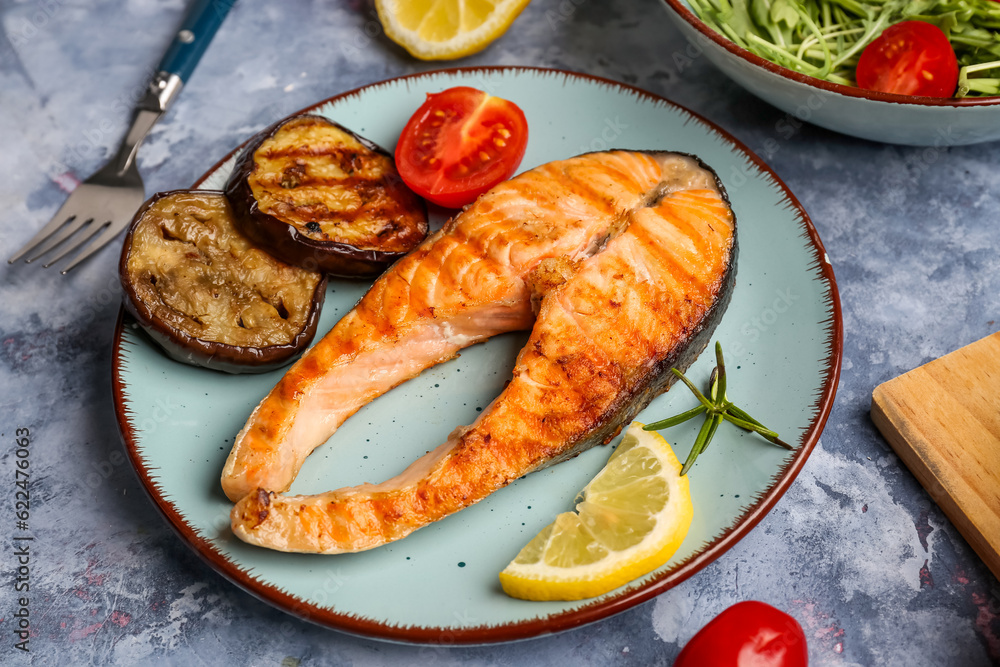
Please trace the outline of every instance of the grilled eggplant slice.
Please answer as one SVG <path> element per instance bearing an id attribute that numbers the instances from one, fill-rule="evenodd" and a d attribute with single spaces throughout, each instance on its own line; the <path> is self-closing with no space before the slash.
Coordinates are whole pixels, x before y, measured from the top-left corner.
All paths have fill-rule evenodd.
<path id="1" fill-rule="evenodd" d="M 347 277 L 375 276 L 423 240 L 428 230 L 426 203 L 407 187 L 399 176 L 391 155 L 382 148 L 324 117 L 306 114 L 287 118 L 257 135 L 239 157 L 226 188 L 240 231 L 281 259 L 301 267 Z"/>
<path id="2" fill-rule="evenodd" d="M 327 280 L 323 274 L 290 265 L 269 255 L 236 230 L 228 201 L 222 192 L 192 190 L 161 193 L 151 198 L 138 211 L 125 238 L 119 269 L 125 306 L 154 341 L 177 361 L 233 373 L 262 372 L 283 366 L 299 355 L 315 336 Z"/>

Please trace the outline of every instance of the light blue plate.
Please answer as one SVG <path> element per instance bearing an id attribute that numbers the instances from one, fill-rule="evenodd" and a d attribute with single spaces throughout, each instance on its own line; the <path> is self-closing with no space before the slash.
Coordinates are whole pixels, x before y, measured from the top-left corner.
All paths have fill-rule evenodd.
<path id="1" fill-rule="evenodd" d="M 114 373 L 118 420 L 129 455 L 152 498 L 184 539 L 218 571 L 248 591 L 299 617 L 348 632 L 391 640 L 436 643 L 480 643 L 524 638 L 573 627 L 619 612 L 677 584 L 719 556 L 752 528 L 789 486 L 817 440 L 832 405 L 840 367 L 842 336 L 839 301 L 830 263 L 805 212 L 774 174 L 732 137 L 684 109 L 636 88 L 571 73 L 519 68 L 449 70 L 395 79 L 332 98 L 313 109 L 391 149 L 404 123 L 428 93 L 467 84 L 516 102 L 527 115 L 531 135 L 522 168 L 603 148 L 668 149 L 697 154 L 722 177 L 737 216 L 740 251 L 737 284 L 731 304 L 715 334 L 728 352 L 731 398 L 798 446 L 791 454 L 726 424 L 690 473 L 696 519 L 676 557 L 656 572 L 593 601 L 536 603 L 510 599 L 500 591 L 497 575 L 521 547 L 558 513 L 572 507 L 574 496 L 606 462 L 612 449 L 599 446 L 570 461 L 527 477 L 474 506 L 391 545 L 356 555 L 319 556 L 273 552 L 242 543 L 229 532 L 229 504 L 218 480 L 234 436 L 281 374 L 234 376 L 179 364 L 164 355 L 124 316 L 115 334 Z M 500 336 L 426 372 L 362 409 L 308 459 L 291 492 L 308 493 L 387 479 L 442 442 L 457 425 L 469 424 L 501 390 L 527 334 Z M 319 329 L 327 331 L 362 296 L 367 284 L 332 279 Z M 694 398 L 679 384 L 638 416 L 648 422 L 694 407 Z M 666 432 L 683 460 L 698 426 L 692 423 Z M 199 186 L 216 189 L 224 183 L 233 162 L 231 155 L 208 173 Z M 714 361 L 707 353 L 692 366 L 689 377 L 704 385 Z"/>

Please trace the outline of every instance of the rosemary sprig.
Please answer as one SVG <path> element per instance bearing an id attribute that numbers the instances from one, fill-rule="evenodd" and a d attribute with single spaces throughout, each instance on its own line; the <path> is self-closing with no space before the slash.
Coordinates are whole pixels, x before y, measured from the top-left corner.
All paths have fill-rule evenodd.
<path id="1" fill-rule="evenodd" d="M 708 397 L 704 395 L 683 373 L 675 368 L 671 370 L 691 391 L 699 401 L 698 406 L 678 415 L 646 425 L 642 430 L 655 431 L 675 426 L 705 413 L 705 419 L 692 448 L 683 466 L 680 475 L 685 475 L 692 466 L 699 455 L 706 450 L 719 426 L 723 421 L 727 421 L 747 431 L 757 433 L 770 442 L 787 450 L 793 450 L 792 446 L 781 440 L 776 432 L 766 427 L 728 399 L 727 394 L 727 376 L 721 343 L 716 342 L 715 350 L 717 363 L 710 376 Z"/>

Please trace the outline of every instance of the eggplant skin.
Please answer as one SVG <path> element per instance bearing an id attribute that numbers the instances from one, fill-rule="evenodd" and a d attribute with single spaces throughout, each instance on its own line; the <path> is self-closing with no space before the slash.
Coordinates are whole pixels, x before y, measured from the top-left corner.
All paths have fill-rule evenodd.
<path id="1" fill-rule="evenodd" d="M 183 363 L 231 373 L 259 373 L 278 369 L 296 359 L 315 338 L 328 278 L 319 272 L 310 272 L 278 260 L 246 239 L 235 227 L 228 201 L 221 191 L 177 190 L 155 194 L 138 210 L 125 237 L 118 268 L 125 308 L 152 340 L 172 358 Z"/>
<path id="2" fill-rule="evenodd" d="M 254 136 L 238 158 L 225 188 L 240 231 L 276 256 L 296 266 L 344 277 L 374 277 L 426 238 L 429 229 L 426 203 L 406 186 L 396 170 L 392 155 L 372 142 L 322 116 L 303 114 L 283 119 Z"/>

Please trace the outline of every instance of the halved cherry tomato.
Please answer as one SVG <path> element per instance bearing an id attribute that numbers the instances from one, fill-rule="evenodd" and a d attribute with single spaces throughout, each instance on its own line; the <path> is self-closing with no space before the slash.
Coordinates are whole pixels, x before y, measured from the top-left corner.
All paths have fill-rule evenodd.
<path id="1" fill-rule="evenodd" d="M 520 108 L 513 103 L 470 87 L 455 87 L 436 94 L 428 94 L 427 99 L 409 120 L 402 133 L 395 151 L 396 166 L 405 183 L 419 195 L 443 207 L 458 208 L 474 200 L 482 193 L 512 175 L 522 160 L 527 145 L 528 129 L 526 118 Z"/>
<path id="2" fill-rule="evenodd" d="M 675 662 L 673 667 L 807 667 L 808 657 L 806 638 L 801 627 L 795 619 L 774 607 L 759 601 L 745 601 L 733 605 L 717 616 L 700 630 L 685 646 Z"/>
<path id="3" fill-rule="evenodd" d="M 944 32 L 935 25 L 923 21 L 909 20 L 889 27 L 864 49 L 858 63 L 856 77 L 858 86 L 869 90 L 900 94 L 936 97 L 950 97 L 955 93 L 959 75 L 959 67 L 955 53 Z"/>

